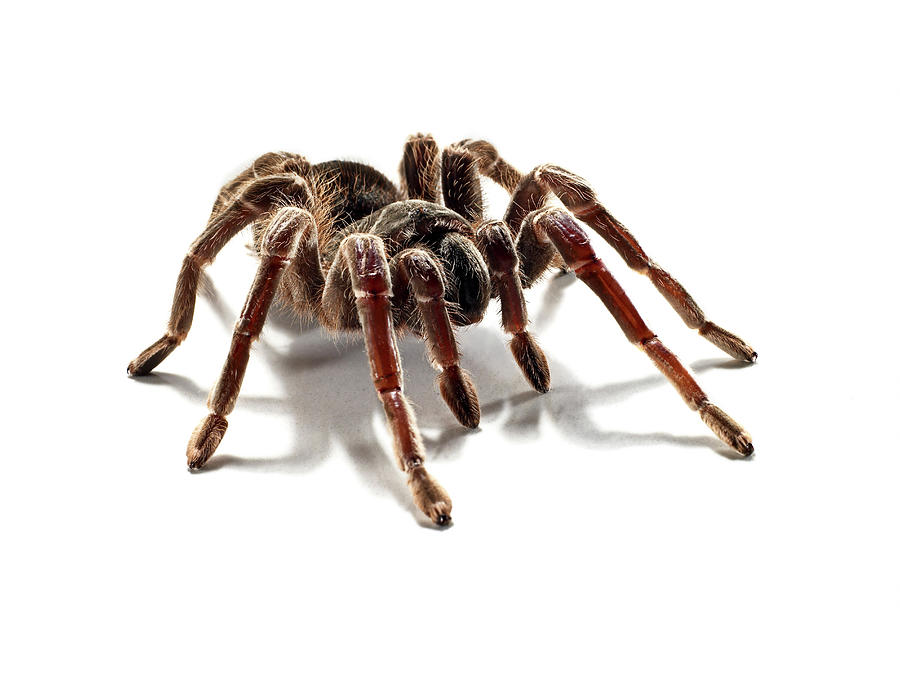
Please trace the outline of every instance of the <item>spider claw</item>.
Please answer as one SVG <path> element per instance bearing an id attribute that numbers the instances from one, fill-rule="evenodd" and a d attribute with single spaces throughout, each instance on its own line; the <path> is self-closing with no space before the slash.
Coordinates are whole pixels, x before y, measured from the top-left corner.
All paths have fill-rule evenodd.
<path id="1" fill-rule="evenodd" d="M 707 404 L 699 410 L 702 419 L 714 432 L 720 439 L 745 458 L 753 454 L 754 448 L 750 435 L 734 420 L 718 407 L 712 404 Z"/>
<path id="2" fill-rule="evenodd" d="M 423 466 L 418 465 L 408 471 L 408 481 L 414 501 L 419 509 L 437 525 L 442 526 L 448 525 L 451 520 L 452 501 L 447 493 L 427 472 Z"/>

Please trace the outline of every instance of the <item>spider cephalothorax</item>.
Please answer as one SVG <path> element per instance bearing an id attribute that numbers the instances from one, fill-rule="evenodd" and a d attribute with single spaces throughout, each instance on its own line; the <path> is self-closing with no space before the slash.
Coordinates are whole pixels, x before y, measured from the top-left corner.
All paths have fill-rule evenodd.
<path id="1" fill-rule="evenodd" d="M 450 522 L 451 498 L 424 469 L 424 449 L 414 416 L 404 396 L 395 332 L 406 328 L 425 338 L 443 398 L 462 425 L 476 427 L 481 413 L 474 384 L 461 366 L 453 328 L 481 321 L 490 297 L 499 297 L 503 329 L 511 335 L 511 352 L 531 386 L 542 393 L 549 389 L 550 377 L 546 357 L 529 332 L 523 291 L 555 263 L 570 269 L 598 295 L 630 341 L 643 349 L 701 419 L 725 442 L 744 457 L 754 452 L 749 434 L 709 400 L 688 371 L 647 326 L 612 275 L 596 255 L 579 220 L 598 232 L 634 270 L 646 275 L 689 326 L 735 358 L 754 362 L 757 354 L 741 339 L 707 320 L 686 289 L 647 256 L 630 232 L 608 213 L 584 179 L 556 166 L 542 165 L 525 175 L 512 168 L 488 142 L 465 140 L 440 151 L 432 136 L 414 135 L 407 140 L 400 169 L 400 188 L 371 166 L 342 160 L 313 164 L 293 153 L 268 153 L 220 190 L 206 228 L 191 246 L 179 273 L 167 333 L 128 365 L 129 375 L 147 375 L 183 341 L 190 329 L 201 271 L 237 232 L 251 225 L 260 266 L 236 327 L 224 369 L 208 400 L 209 414 L 194 431 L 186 449 L 190 468 L 198 469 L 213 455 L 227 428 L 226 416 L 233 410 L 249 358 L 251 344 L 258 336 L 275 297 L 300 315 L 314 319 L 329 330 L 363 332 L 374 384 L 385 410 L 400 468 L 407 473 L 415 504 L 439 526 Z M 511 202 L 502 221 L 484 219 L 480 176 L 494 180 L 511 194 Z"/>

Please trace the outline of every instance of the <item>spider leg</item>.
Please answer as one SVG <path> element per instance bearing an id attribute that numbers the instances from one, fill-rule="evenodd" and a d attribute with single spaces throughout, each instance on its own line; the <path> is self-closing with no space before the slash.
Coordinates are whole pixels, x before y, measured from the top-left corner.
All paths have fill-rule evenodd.
<path id="1" fill-rule="evenodd" d="M 418 199 L 437 203 L 439 194 L 438 189 L 438 147 L 432 135 L 415 134 L 410 136 L 404 145 L 403 156 L 400 167 L 401 191 L 408 199 Z"/>
<path id="2" fill-rule="evenodd" d="M 528 216 L 523 227 L 533 229 L 537 239 L 547 245 L 552 244 L 561 254 L 566 263 L 583 282 L 599 297 L 618 323 L 628 340 L 642 349 L 675 387 L 690 408 L 698 412 L 703 420 L 719 438 L 743 456 L 748 456 L 754 452 L 751 437 L 739 424 L 711 402 L 689 372 L 646 325 L 624 291 L 593 250 L 586 233 L 566 210 L 555 207 L 548 207 Z"/>
<path id="3" fill-rule="evenodd" d="M 483 140 L 466 139 L 448 147 L 460 150 L 467 150 L 476 158 L 480 173 L 494 181 L 510 193 L 514 191 L 524 176 L 518 170 L 503 159 L 492 144 Z"/>
<path id="4" fill-rule="evenodd" d="M 210 413 L 195 429 L 188 444 L 187 455 L 189 468 L 196 469 L 202 467 L 216 450 L 227 428 L 226 416 L 234 409 L 249 359 L 251 344 L 259 335 L 276 292 L 282 275 L 296 248 L 299 233 L 312 219 L 308 212 L 300 208 L 284 207 L 278 211 L 267 227 L 261 241 L 260 252 L 261 258 L 258 270 L 239 318 L 235 326 L 231 346 L 221 374 L 207 401 Z"/>
<path id="5" fill-rule="evenodd" d="M 304 228 L 299 235 L 297 251 L 284 273 L 282 288 L 286 292 L 297 314 L 303 317 L 314 317 L 324 326 L 328 323 L 322 303 L 325 281 L 319 245 L 320 234 L 318 225 L 311 215 L 309 226 Z"/>
<path id="6" fill-rule="evenodd" d="M 523 293 L 519 270 L 519 259 L 512 236 L 507 226 L 502 221 L 487 221 L 476 230 L 476 243 L 488 264 L 491 277 L 491 287 L 498 293 L 501 306 L 501 319 L 504 330 L 513 336 L 509 346 L 516 361 L 528 381 L 535 390 L 544 393 L 550 389 L 550 377 L 549 366 L 543 352 L 526 328 L 528 321 L 526 304 Z"/>
<path id="7" fill-rule="evenodd" d="M 649 258 L 635 238 L 621 223 L 614 218 L 598 200 L 596 194 L 584 179 L 559 167 L 551 165 L 542 165 L 533 170 L 523 181 L 520 188 L 526 192 L 538 186 L 551 190 L 576 217 L 587 224 L 604 238 L 632 269 L 648 276 L 656 288 L 690 328 L 698 330 L 701 335 L 734 358 L 754 362 L 758 354 L 739 337 L 707 319 L 697 303 L 680 283 L 666 271 Z M 518 199 L 514 194 L 513 201 Z"/>
<path id="8" fill-rule="evenodd" d="M 441 265 L 433 254 L 422 247 L 404 250 L 391 262 L 396 264 L 395 287 L 403 288 L 408 287 L 413 293 L 429 350 L 433 366 L 439 371 L 438 382 L 442 397 L 462 426 L 476 428 L 480 420 L 480 406 L 474 385 L 468 372 L 459 366 L 459 353 L 445 298 L 445 287 L 441 272 Z"/>
<path id="9" fill-rule="evenodd" d="M 516 361 L 524 375 L 534 389 L 542 393 L 548 392 L 550 385 L 549 365 L 542 350 L 527 329 L 527 309 L 522 288 L 519 260 L 513 236 L 506 224 L 500 221 L 483 221 L 483 201 L 479 173 L 479 157 L 460 143 L 445 148 L 442 154 L 442 183 L 445 206 L 462 215 L 476 226 L 476 243 L 489 268 L 492 293 L 498 295 L 501 306 L 501 319 L 504 330 L 511 335 L 510 348 Z"/>
<path id="10" fill-rule="evenodd" d="M 480 182 L 479 169 L 477 158 L 466 149 L 455 146 L 449 146 L 442 151 L 441 162 L 442 187 L 444 200 L 444 205 L 462 216 L 477 227 L 483 218 L 483 196 Z"/>
<path id="11" fill-rule="evenodd" d="M 222 187 L 215 201 L 210 217 L 210 221 L 221 213 L 250 183 L 259 178 L 270 175 L 282 173 L 297 173 L 303 175 L 307 173 L 310 166 L 308 161 L 300 155 L 287 152 L 269 152 L 258 157 L 251 165 Z"/>
<path id="12" fill-rule="evenodd" d="M 465 140 L 454 145 L 468 151 L 477 158 L 480 172 L 503 186 L 513 196 L 504 218 L 513 233 L 518 235 L 526 215 L 544 206 L 548 193 L 553 192 L 575 216 L 600 234 L 625 261 L 634 270 L 649 277 L 656 288 L 690 328 L 698 330 L 701 335 L 734 358 L 754 362 L 758 355 L 743 339 L 707 319 L 698 304 L 677 280 L 647 256 L 636 239 L 625 226 L 613 217 L 599 201 L 594 191 L 584 179 L 562 168 L 548 164 L 539 166 L 527 175 L 521 174 L 502 158 L 492 144 L 478 140 Z M 530 285 L 546 267 L 526 260 L 527 265 L 523 272 L 526 285 Z"/>
<path id="13" fill-rule="evenodd" d="M 138 356 L 128 365 L 127 372 L 133 376 L 147 375 L 173 351 L 186 337 L 191 327 L 202 268 L 210 264 L 224 245 L 242 229 L 279 203 L 290 202 L 307 205 L 310 197 L 308 184 L 299 176 L 294 174 L 277 174 L 260 177 L 247 184 L 239 196 L 226 206 L 214 210 L 209 223 L 205 229 L 189 248 L 178 277 L 166 333 Z"/>
<path id="14" fill-rule="evenodd" d="M 326 284 L 334 289 L 338 287 L 337 276 L 348 272 L 355 297 L 356 309 L 364 337 L 374 385 L 383 406 L 393 436 L 395 453 L 400 469 L 406 473 L 414 502 L 436 525 L 449 524 L 452 503 L 447 493 L 428 473 L 424 467 L 425 452 L 414 415 L 402 391 L 402 372 L 391 312 L 392 288 L 389 267 L 382 240 L 378 236 L 369 234 L 350 234 L 341 242 L 335 262 L 330 269 Z M 325 302 L 330 304 L 329 288 L 325 289 Z"/>

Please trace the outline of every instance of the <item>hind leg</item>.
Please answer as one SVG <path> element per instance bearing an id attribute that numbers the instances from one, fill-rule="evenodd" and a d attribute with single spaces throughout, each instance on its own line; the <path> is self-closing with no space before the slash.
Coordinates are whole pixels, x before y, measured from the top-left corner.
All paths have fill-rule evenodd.
<path id="1" fill-rule="evenodd" d="M 543 165 L 536 168 L 523 179 L 512 198 L 512 203 L 521 203 L 526 195 L 538 190 L 552 191 L 574 215 L 602 236 L 633 270 L 649 277 L 656 289 L 667 301 L 686 324 L 723 351 L 735 358 L 751 362 L 757 361 L 757 353 L 741 338 L 707 319 L 703 311 L 681 283 L 649 257 L 629 230 L 611 215 L 599 201 L 593 190 L 584 179 L 559 167 L 551 165 Z"/>
<path id="2" fill-rule="evenodd" d="M 147 375 L 167 357 L 186 338 L 192 323 L 200 277 L 204 267 L 210 264 L 226 243 L 251 222 L 258 219 L 277 203 L 286 201 L 306 206 L 310 201 L 309 187 L 299 175 L 279 174 L 252 180 L 231 203 L 218 209 L 214 206 L 214 213 L 207 227 L 192 244 L 184 260 L 178 277 L 166 333 L 135 358 L 127 367 L 128 374 L 134 376 Z"/>
<path id="3" fill-rule="evenodd" d="M 439 198 L 438 185 L 438 172 L 439 168 L 437 143 L 431 135 L 415 134 L 409 137 L 404 146 L 403 156 L 400 167 L 401 191 L 407 199 L 417 199 L 437 203 Z"/>
<path id="4" fill-rule="evenodd" d="M 754 450 L 750 435 L 734 420 L 711 402 L 691 374 L 647 326 L 621 287 L 595 253 L 583 229 L 566 210 L 556 207 L 549 207 L 527 217 L 523 227 L 534 229 L 537 241 L 557 249 L 578 278 L 598 296 L 616 321 L 629 341 L 644 351 L 662 373 L 673 385 L 691 409 L 698 412 L 701 418 L 719 438 L 743 456 L 749 456 Z"/>
<path id="5" fill-rule="evenodd" d="M 676 279 L 648 256 L 628 229 L 611 215 L 599 201 L 594 191 L 584 179 L 562 168 L 548 164 L 539 166 L 526 175 L 518 171 L 502 158 L 492 144 L 482 140 L 464 140 L 452 146 L 471 154 L 477 161 L 480 173 L 497 182 L 511 194 L 511 200 L 504 218 L 513 234 L 518 237 L 526 215 L 546 206 L 546 198 L 552 191 L 573 214 L 601 235 L 632 269 L 649 277 L 659 293 L 664 297 L 687 325 L 732 357 L 752 362 L 756 361 L 757 353 L 740 337 L 708 320 L 696 301 Z M 546 269 L 542 262 L 534 265 L 532 256 L 522 256 L 524 281 L 528 286 L 538 278 L 531 268 Z M 525 244 L 536 251 L 543 249 L 530 241 Z M 530 233 L 522 232 L 522 236 L 530 237 Z"/>

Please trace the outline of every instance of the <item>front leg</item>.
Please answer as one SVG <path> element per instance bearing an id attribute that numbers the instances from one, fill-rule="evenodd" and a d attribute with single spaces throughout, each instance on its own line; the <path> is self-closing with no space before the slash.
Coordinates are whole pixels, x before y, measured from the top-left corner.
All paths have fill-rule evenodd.
<path id="1" fill-rule="evenodd" d="M 391 313 L 392 288 L 389 267 L 382 240 L 372 234 L 351 234 L 342 241 L 336 259 L 329 272 L 325 293 L 325 305 L 336 306 L 342 295 L 340 277 L 348 274 L 355 299 L 356 310 L 365 341 L 374 386 L 383 405 L 393 438 L 395 453 L 400 469 L 406 473 L 414 501 L 419 509 L 438 525 L 449 525 L 452 503 L 448 494 L 428 473 L 424 467 L 425 451 L 414 415 L 402 391 L 402 372 Z"/>
<path id="2" fill-rule="evenodd" d="M 276 292 L 283 272 L 296 248 L 299 232 L 313 220 L 308 212 L 299 208 L 285 207 L 278 212 L 267 227 L 261 243 L 261 260 L 256 276 L 234 331 L 231 345 L 224 367 L 217 383 L 207 399 L 210 414 L 195 428 L 186 451 L 189 469 L 197 469 L 203 466 L 213 454 L 221 441 L 227 428 L 226 416 L 233 410 L 247 368 L 251 344 L 259 335 Z"/>
<path id="3" fill-rule="evenodd" d="M 510 348 L 516 361 L 524 375 L 534 389 L 542 393 L 549 391 L 550 385 L 549 365 L 543 352 L 527 329 L 528 315 L 521 282 L 518 257 L 511 233 L 502 221 L 487 221 L 476 232 L 476 243 L 488 264 L 491 277 L 491 287 L 499 296 L 501 307 L 501 319 L 504 330 L 512 336 Z"/>
<path id="4" fill-rule="evenodd" d="M 203 268 L 210 264 L 226 243 L 251 222 L 261 218 L 277 204 L 287 201 L 297 204 L 309 204 L 311 198 L 309 184 L 301 177 L 294 174 L 265 175 L 249 183 L 238 196 L 226 205 L 220 204 L 218 199 L 207 227 L 193 242 L 184 260 L 177 281 L 166 333 L 128 364 L 127 373 L 133 376 L 146 376 L 184 341 L 192 325 L 197 293 Z M 240 183 L 236 178 L 225 190 Z"/>
<path id="5" fill-rule="evenodd" d="M 407 287 L 415 300 L 418 317 L 429 350 L 431 363 L 439 371 L 438 384 L 442 397 L 460 423 L 469 428 L 477 427 L 480 420 L 480 408 L 476 390 L 468 372 L 459 365 L 460 357 L 445 297 L 445 288 L 440 261 L 425 248 L 412 248 L 401 253 L 392 261 L 395 265 L 395 279 L 399 288 Z"/>

